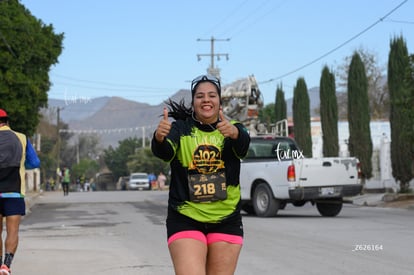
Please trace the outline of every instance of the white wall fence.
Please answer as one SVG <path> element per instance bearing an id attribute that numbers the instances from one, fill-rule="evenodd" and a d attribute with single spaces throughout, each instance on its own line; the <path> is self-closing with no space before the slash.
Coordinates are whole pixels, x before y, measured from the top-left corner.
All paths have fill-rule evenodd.
<path id="1" fill-rule="evenodd" d="M 41 184 L 40 177 L 40 169 L 36 168 L 37 169 L 30 170 L 26 170 L 25 178 L 26 186 L 26 192 L 33 192 L 40 191 L 40 182 Z"/>
<path id="2" fill-rule="evenodd" d="M 373 144 L 373 154 L 372 159 L 373 177 L 366 182 L 365 189 L 372 189 L 385 190 L 389 191 L 392 190 L 395 192 L 399 190 L 399 185 L 395 180 L 392 175 L 390 148 L 390 127 L 389 122 L 383 121 L 374 121 L 370 123 L 371 136 Z M 313 157 L 323 157 L 322 150 L 323 146 L 321 126 L 320 122 L 311 122 L 313 147 L 312 149 Z M 349 133 L 348 122 L 338 122 L 339 151 L 340 149 L 339 156 L 344 157 L 349 156 L 348 145 Z M 411 186 L 414 186 L 414 181 L 411 181 Z"/>

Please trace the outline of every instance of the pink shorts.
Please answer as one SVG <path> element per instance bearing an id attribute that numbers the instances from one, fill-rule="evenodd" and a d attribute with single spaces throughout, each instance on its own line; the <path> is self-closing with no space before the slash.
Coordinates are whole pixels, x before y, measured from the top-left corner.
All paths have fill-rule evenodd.
<path id="1" fill-rule="evenodd" d="M 188 231 L 184 231 L 178 232 L 174 234 L 169 238 L 168 239 L 168 245 L 172 243 L 174 241 L 180 239 L 188 238 L 198 240 L 208 245 L 209 244 L 217 242 L 225 242 L 233 244 L 238 244 L 242 245 L 243 243 L 243 237 L 236 235 L 227 234 L 219 233 L 209 233 L 206 235 L 199 231 L 195 230 L 186 230 Z"/>

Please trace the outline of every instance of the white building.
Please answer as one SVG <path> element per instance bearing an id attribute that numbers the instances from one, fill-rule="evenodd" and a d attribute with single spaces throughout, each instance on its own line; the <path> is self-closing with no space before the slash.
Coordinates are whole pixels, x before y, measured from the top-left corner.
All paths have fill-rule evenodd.
<path id="1" fill-rule="evenodd" d="M 373 170 L 373 177 L 366 182 L 366 189 L 381 189 L 398 191 L 399 186 L 392 176 L 391 160 L 390 153 L 390 123 L 387 121 L 372 121 L 370 124 L 371 136 L 373 147 L 373 154 L 372 158 Z M 321 121 L 311 122 L 311 127 L 313 147 L 312 148 L 313 157 L 322 157 L 322 150 L 323 146 L 321 125 Z M 344 157 L 349 156 L 348 146 L 349 132 L 349 126 L 347 121 L 340 121 L 338 124 L 338 134 L 340 151 L 339 156 Z"/>

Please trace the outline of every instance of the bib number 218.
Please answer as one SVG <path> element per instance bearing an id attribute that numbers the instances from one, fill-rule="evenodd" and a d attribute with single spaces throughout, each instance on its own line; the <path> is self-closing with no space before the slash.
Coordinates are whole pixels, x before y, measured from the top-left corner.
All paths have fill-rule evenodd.
<path id="1" fill-rule="evenodd" d="M 225 180 L 225 176 L 224 172 L 215 173 L 204 175 L 197 174 L 189 176 L 189 182 L 190 200 L 196 202 L 210 202 L 214 201 L 223 200 L 227 198 L 227 193 Z"/>

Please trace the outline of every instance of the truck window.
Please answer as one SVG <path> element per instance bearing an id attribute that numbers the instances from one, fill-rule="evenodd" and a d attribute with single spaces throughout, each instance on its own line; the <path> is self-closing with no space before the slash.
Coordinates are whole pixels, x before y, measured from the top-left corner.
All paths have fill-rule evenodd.
<path id="1" fill-rule="evenodd" d="M 270 143 L 251 143 L 248 151 L 247 158 L 274 158 L 274 156 L 272 153 L 272 144 Z"/>
<path id="2" fill-rule="evenodd" d="M 291 144 L 287 142 L 283 141 L 274 145 L 272 149 L 274 156 L 281 160 L 291 159 L 292 157 L 292 153 Z"/>
<path id="3" fill-rule="evenodd" d="M 256 140 L 250 143 L 249 149 L 246 158 L 253 159 L 263 158 L 267 159 L 288 160 L 294 158 L 294 155 L 297 150 L 295 144 L 289 140 L 282 139 L 282 140 L 276 139 L 278 140 L 270 139 L 264 139 L 262 140 Z"/>

